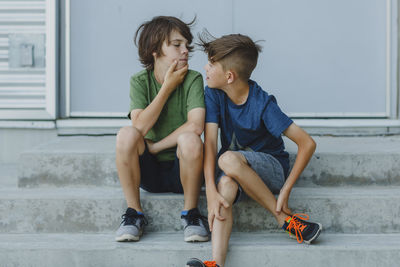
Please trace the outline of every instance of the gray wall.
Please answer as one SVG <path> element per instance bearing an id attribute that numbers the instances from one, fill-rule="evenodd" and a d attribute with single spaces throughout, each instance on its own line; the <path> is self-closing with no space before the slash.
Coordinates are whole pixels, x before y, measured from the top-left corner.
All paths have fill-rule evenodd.
<path id="1" fill-rule="evenodd" d="M 264 89 L 276 96 L 284 111 L 295 117 L 396 117 L 397 89 L 397 1 L 389 0 L 391 8 L 387 9 L 386 0 L 340 0 L 332 1 L 310 0 L 260 1 L 252 0 L 190 1 L 184 0 L 162 1 L 142 1 L 120 0 L 89 0 L 83 1 L 71 0 L 71 115 L 77 117 L 114 117 L 123 116 L 129 108 L 129 77 L 142 68 L 137 59 L 137 50 L 132 41 L 135 30 L 142 22 L 158 15 L 174 15 L 188 22 L 197 14 L 197 23 L 193 29 L 194 35 L 205 27 L 216 36 L 232 33 L 240 33 L 247 34 L 255 40 L 265 40 L 261 43 L 264 48 L 257 68 L 251 77 L 262 85 Z M 206 62 L 206 56 L 198 51 L 191 56 L 190 67 L 203 73 L 203 67 Z"/>

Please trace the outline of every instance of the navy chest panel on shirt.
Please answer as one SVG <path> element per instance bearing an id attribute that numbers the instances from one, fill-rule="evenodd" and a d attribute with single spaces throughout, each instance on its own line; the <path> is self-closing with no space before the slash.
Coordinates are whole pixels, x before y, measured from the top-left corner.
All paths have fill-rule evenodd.
<path id="1" fill-rule="evenodd" d="M 223 101 L 225 104 L 221 110 L 221 118 L 224 118 L 224 120 L 220 122 L 222 125 L 221 129 L 225 129 L 224 134 L 223 146 L 230 146 L 232 142 L 233 135 L 239 140 L 238 145 L 240 147 L 249 147 L 253 145 L 262 139 L 270 135 L 265 126 L 261 118 L 262 118 L 261 110 L 251 106 L 257 103 L 247 103 L 239 107 L 228 104 L 228 101 Z M 223 97 L 227 97 L 226 95 Z"/>

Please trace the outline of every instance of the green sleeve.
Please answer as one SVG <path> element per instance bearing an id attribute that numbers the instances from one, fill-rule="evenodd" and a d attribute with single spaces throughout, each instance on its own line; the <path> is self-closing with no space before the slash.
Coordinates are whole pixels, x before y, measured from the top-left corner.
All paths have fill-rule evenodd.
<path id="1" fill-rule="evenodd" d="M 200 73 L 198 73 L 190 85 L 189 92 L 188 90 L 187 105 L 187 111 L 189 111 L 192 109 L 202 107 L 200 108 L 205 108 L 204 99 L 204 94 L 203 79 Z"/>
<path id="2" fill-rule="evenodd" d="M 143 109 L 147 107 L 149 105 L 148 100 L 148 89 L 145 83 L 136 76 L 132 76 L 130 80 L 130 112 L 134 109 Z"/>

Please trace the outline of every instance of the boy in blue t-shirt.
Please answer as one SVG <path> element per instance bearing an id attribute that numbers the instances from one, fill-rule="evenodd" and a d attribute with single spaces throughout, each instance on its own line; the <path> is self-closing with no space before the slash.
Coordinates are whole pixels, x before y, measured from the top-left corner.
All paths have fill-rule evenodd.
<path id="1" fill-rule="evenodd" d="M 197 259 L 188 260 L 187 266 L 224 266 L 233 222 L 232 209 L 233 204 L 248 195 L 268 211 L 272 213 L 279 225 L 292 236 L 296 236 L 299 243 L 310 243 L 316 239 L 322 230 L 321 224 L 308 222 L 308 215 L 302 214 L 292 214 L 288 206 L 289 195 L 296 181 L 306 166 L 315 150 L 316 145 L 312 138 L 281 111 L 277 104 L 275 97 L 265 92 L 256 82 L 249 79 L 252 72 L 256 65 L 261 47 L 253 42 L 249 37 L 238 34 L 231 34 L 208 42 L 209 37 L 204 35 L 200 37 L 201 44 L 208 56 L 209 62 L 205 67 L 207 86 L 205 90 L 206 117 L 205 134 L 204 172 L 205 176 L 209 226 L 212 231 L 212 241 L 213 261 L 203 262 Z M 281 135 L 282 133 L 298 145 L 298 152 L 294 166 L 289 174 L 289 156 L 285 149 Z M 217 155 L 218 126 L 221 130 L 221 149 Z M 280 194 L 277 200 L 273 194 Z"/>

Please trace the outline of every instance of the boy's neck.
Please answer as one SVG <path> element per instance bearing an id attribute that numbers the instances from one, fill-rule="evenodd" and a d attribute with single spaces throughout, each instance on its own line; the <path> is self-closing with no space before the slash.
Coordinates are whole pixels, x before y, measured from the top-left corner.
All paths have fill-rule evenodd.
<path id="1" fill-rule="evenodd" d="M 164 67 L 159 64 L 155 64 L 154 67 L 154 76 L 157 81 L 159 84 L 163 84 L 165 75 L 168 69 Z"/>
<path id="2" fill-rule="evenodd" d="M 249 86 L 248 82 L 246 82 L 239 80 L 237 80 L 232 83 L 233 84 L 229 84 L 225 87 L 221 89 L 227 94 L 229 98 L 234 104 L 239 105 L 244 104 L 247 100 L 249 93 Z"/>

